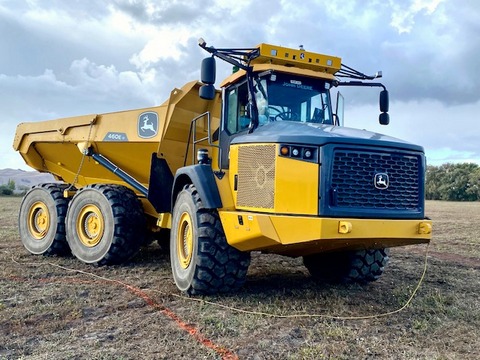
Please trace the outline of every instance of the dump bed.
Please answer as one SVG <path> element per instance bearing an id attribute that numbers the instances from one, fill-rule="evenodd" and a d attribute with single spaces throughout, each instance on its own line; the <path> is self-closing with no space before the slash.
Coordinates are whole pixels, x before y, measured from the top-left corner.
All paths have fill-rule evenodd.
<path id="1" fill-rule="evenodd" d="M 159 157 L 165 158 L 173 174 L 180 167 L 184 165 L 191 122 L 193 118 L 207 111 L 211 112 L 212 128 L 218 128 L 220 108 L 219 95 L 216 102 L 208 102 L 199 98 L 198 89 L 201 84 L 195 81 L 172 91 L 169 99 L 160 106 L 148 108 L 102 114 L 95 114 L 31 123 L 22 123 L 18 125 L 13 146 L 21 155 L 29 166 L 39 171 L 52 173 L 57 179 L 80 187 L 94 183 L 116 183 L 128 186 L 121 179 L 89 157 L 84 157 L 82 152 L 89 147 L 106 158 L 148 188 L 151 158 L 153 152 Z M 197 123 L 197 131 L 201 137 L 207 133 L 207 123 L 206 118 Z M 191 162 L 191 147 L 187 163 Z"/>

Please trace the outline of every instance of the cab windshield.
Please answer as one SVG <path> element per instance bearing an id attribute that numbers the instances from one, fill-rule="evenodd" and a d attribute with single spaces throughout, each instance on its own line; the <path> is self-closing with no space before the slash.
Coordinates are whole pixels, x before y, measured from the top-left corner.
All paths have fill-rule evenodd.
<path id="1" fill-rule="evenodd" d="M 333 124 L 329 91 L 330 84 L 320 80 L 315 80 L 282 74 L 277 74 L 274 73 L 258 78 L 254 81 L 255 89 L 255 97 L 257 104 L 260 126 L 272 121 L 290 121 L 325 124 Z"/>
<path id="2" fill-rule="evenodd" d="M 254 78 L 254 94 L 258 112 L 259 127 L 271 122 L 280 121 L 289 121 L 324 124 L 333 124 L 329 89 L 331 84 L 320 79 L 314 79 L 285 74 L 268 73 L 268 74 Z M 226 121 L 225 126 L 228 133 L 233 134 L 244 131 L 248 128 L 251 121 L 251 115 L 247 109 L 248 97 L 247 84 L 246 80 L 230 87 L 226 92 Z"/>

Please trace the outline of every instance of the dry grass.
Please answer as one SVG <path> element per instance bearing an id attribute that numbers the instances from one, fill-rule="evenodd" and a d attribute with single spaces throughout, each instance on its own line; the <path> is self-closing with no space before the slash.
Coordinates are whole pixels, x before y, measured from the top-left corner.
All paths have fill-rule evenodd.
<path id="1" fill-rule="evenodd" d="M 427 202 L 427 212 L 434 222 L 435 226 L 435 241 L 432 243 L 434 251 L 449 253 L 466 256 L 467 257 L 480 258 L 480 231 L 476 226 L 480 221 L 480 202 Z"/>
<path id="2" fill-rule="evenodd" d="M 72 258 L 50 258 L 30 256 L 20 243 L 16 228 L 19 198 L 0 198 L 0 358 L 47 359 L 211 359 L 220 358 L 230 352 L 242 359 L 480 359 L 479 243 L 480 233 L 476 226 L 480 219 L 480 203 L 427 202 L 427 213 L 434 221 L 434 237 L 427 275 L 419 292 L 407 309 L 394 315 L 363 320 L 337 320 L 329 317 L 376 315 L 396 310 L 406 301 L 419 280 L 423 267 L 423 246 L 393 249 L 391 263 L 381 280 L 367 286 L 351 285 L 328 285 L 313 282 L 299 260 L 268 255 L 254 254 L 246 286 L 237 294 L 201 298 L 214 304 L 179 297 L 171 278 L 168 258 L 156 244 L 144 249 L 131 263 L 124 266 L 97 268 L 85 265 Z M 326 315 L 292 318 L 282 318 L 235 311 L 215 304 L 256 312 L 282 315 L 301 314 Z M 64 268 L 95 274 L 103 278 L 68 270 Z M 109 281 L 104 278 L 121 281 L 131 287 Z"/>

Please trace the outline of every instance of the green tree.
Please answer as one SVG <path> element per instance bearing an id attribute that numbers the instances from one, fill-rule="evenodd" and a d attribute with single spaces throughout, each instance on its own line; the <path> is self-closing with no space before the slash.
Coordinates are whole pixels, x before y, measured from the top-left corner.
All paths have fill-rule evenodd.
<path id="1" fill-rule="evenodd" d="M 13 194 L 13 190 L 11 189 L 6 185 L 0 185 L 0 194 L 3 195 L 11 195 Z"/>
<path id="2" fill-rule="evenodd" d="M 16 185 L 14 181 L 10 179 L 9 179 L 7 183 L 7 184 L 0 185 L 0 194 L 3 195 L 11 195 L 13 194 L 16 187 Z"/>
<path id="3" fill-rule="evenodd" d="M 448 163 L 437 167 L 428 165 L 426 175 L 425 194 L 427 199 L 436 200 L 459 201 L 475 201 L 480 200 L 480 168 L 477 164 L 469 163 L 454 164 Z"/>
<path id="4" fill-rule="evenodd" d="M 427 200 L 440 200 L 440 195 L 439 188 L 443 181 L 443 171 L 439 167 L 435 166 L 427 166 L 426 175 L 425 192 L 425 196 Z"/>
<path id="5" fill-rule="evenodd" d="M 475 200 L 480 200 L 480 166 L 479 166 L 470 174 L 469 181 L 469 185 L 467 191 L 468 195 L 473 197 L 477 199 Z"/>
<path id="6" fill-rule="evenodd" d="M 13 191 L 14 189 L 15 191 L 16 186 L 15 181 L 11 179 L 9 179 L 7 184 L 7 188 L 8 188 Z"/>

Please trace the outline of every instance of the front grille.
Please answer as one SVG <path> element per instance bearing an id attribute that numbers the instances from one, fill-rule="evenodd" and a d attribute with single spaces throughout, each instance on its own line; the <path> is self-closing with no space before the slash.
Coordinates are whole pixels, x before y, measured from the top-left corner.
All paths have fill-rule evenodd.
<path id="1" fill-rule="evenodd" d="M 241 207 L 261 208 L 268 209 L 273 209 L 274 205 L 274 186 L 276 145 L 245 145 L 239 147 L 238 160 L 238 182 L 237 205 Z"/>
<path id="2" fill-rule="evenodd" d="M 420 206 L 420 199 L 421 193 L 419 188 L 420 176 L 421 157 L 417 155 L 404 153 L 394 153 L 370 151 L 361 151 L 354 149 L 342 150 L 338 149 L 334 151 L 332 172 L 330 205 L 335 207 L 373 209 L 418 211 Z M 389 183 L 388 188 L 379 189 L 375 187 L 375 177 L 382 173 L 388 175 Z"/>

